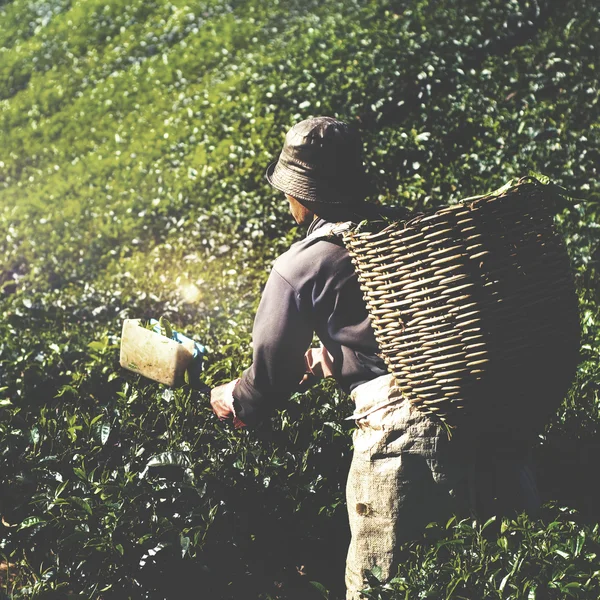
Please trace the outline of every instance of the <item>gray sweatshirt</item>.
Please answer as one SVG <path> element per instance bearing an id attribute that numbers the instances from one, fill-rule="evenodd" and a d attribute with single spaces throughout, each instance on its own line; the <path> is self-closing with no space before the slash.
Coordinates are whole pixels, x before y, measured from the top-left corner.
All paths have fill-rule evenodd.
<path id="1" fill-rule="evenodd" d="M 276 260 L 265 287 L 254 322 L 253 333 L 253 364 L 243 374 L 233 391 L 234 405 L 238 418 L 249 426 L 256 425 L 268 415 L 271 409 L 286 399 L 297 389 L 305 371 L 304 355 L 310 346 L 315 332 L 333 359 L 333 375 L 343 390 L 349 392 L 357 386 L 387 372 L 384 362 L 377 354 L 378 348 L 350 256 L 339 238 L 320 238 L 315 232 L 328 224 L 323 218 L 312 222 L 305 239 L 294 244 Z"/>

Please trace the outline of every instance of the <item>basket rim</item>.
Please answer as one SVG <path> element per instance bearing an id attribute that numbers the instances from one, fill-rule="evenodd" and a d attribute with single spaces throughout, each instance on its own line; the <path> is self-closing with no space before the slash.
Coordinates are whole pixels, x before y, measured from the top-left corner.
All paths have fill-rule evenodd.
<path id="1" fill-rule="evenodd" d="M 356 231 L 361 224 L 352 224 L 344 233 L 344 239 L 351 243 L 355 241 L 373 241 L 380 237 L 384 238 L 394 231 L 401 229 L 408 229 L 419 224 L 424 220 L 451 212 L 466 207 L 470 208 L 487 201 L 495 200 L 513 193 L 518 190 L 529 187 L 541 191 L 546 185 L 532 175 L 526 175 L 517 179 L 513 178 L 499 188 L 485 194 L 463 198 L 452 204 L 437 208 L 429 212 L 419 213 L 404 221 L 400 220 L 394 221 L 377 231 Z"/>

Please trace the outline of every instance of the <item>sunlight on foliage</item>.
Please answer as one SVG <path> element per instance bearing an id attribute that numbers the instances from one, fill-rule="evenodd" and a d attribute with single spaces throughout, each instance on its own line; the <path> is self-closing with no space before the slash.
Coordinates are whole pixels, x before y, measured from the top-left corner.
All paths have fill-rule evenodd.
<path id="1" fill-rule="evenodd" d="M 278 2 L 206 0 L 10 0 L 0 3 L 0 485 L 0 534 L 1 592 L 12 598 L 183 598 L 189 589 L 202 590 L 206 598 L 265 599 L 340 597 L 347 532 L 343 491 L 350 453 L 349 400 L 328 381 L 275 407 L 273 419 L 255 432 L 231 431 L 214 419 L 206 395 L 187 386 L 172 391 L 119 368 L 119 335 L 123 318 L 165 318 L 178 330 L 207 346 L 204 380 L 211 387 L 236 377 L 250 365 L 252 320 L 273 259 L 299 237 L 281 195 L 269 188 L 263 173 L 278 156 L 286 129 L 300 119 L 325 113 L 351 121 L 362 131 L 372 201 L 405 206 L 420 211 L 495 189 L 511 178 L 539 171 L 569 191 L 572 200 L 556 212 L 573 264 L 580 296 L 583 339 L 581 362 L 573 389 L 535 449 L 544 496 L 581 511 L 570 519 L 508 522 L 498 541 L 486 537 L 477 524 L 452 524 L 432 546 L 415 547 L 391 591 L 371 580 L 371 598 L 420 589 L 416 597 L 454 597 L 553 598 L 598 596 L 597 526 L 578 523 L 598 521 L 598 496 L 593 476 L 600 456 L 599 177 L 600 120 L 597 63 L 600 23 L 596 1 L 566 3 L 537 0 L 484 1 L 282 0 Z"/>

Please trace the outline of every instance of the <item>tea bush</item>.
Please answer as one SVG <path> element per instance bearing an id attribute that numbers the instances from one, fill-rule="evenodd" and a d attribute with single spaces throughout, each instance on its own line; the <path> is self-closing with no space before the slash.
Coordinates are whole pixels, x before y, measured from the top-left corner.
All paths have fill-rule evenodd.
<path id="1" fill-rule="evenodd" d="M 591 472 L 600 457 L 598 442 L 600 371 L 598 164 L 600 141 L 597 64 L 600 17 L 596 2 L 429 0 L 355 2 L 351 0 L 222 1 L 14 0 L 0 4 L 0 447 L 0 552 L 10 570 L 1 585 L 11 597 L 176 598 L 191 589 L 211 598 L 305 598 L 340 595 L 347 532 L 343 491 L 350 451 L 349 399 L 326 382 L 281 404 L 271 421 L 255 432 L 231 431 L 215 421 L 204 395 L 187 387 L 171 391 L 119 369 L 119 333 L 123 318 L 163 316 L 208 347 L 205 381 L 213 386 L 238 375 L 250 363 L 252 318 L 273 259 L 303 233 L 291 225 L 285 202 L 264 182 L 265 167 L 278 156 L 285 131 L 299 119 L 326 113 L 354 122 L 363 134 L 371 200 L 423 210 L 497 187 L 508 179 L 535 169 L 565 187 L 573 197 L 556 215 L 571 256 L 579 290 L 583 336 L 582 361 L 572 390 L 535 449 L 543 495 L 579 512 L 568 519 L 505 522 L 512 534 L 494 532 L 506 549 L 466 522 L 442 529 L 439 540 L 412 549 L 395 585 L 401 597 L 420 597 L 439 580 L 442 586 L 429 597 L 494 597 L 588 597 L 596 591 L 598 498 Z M 583 532 L 586 551 L 571 552 Z M 373 582 L 372 595 L 390 593 Z"/>
<path id="2" fill-rule="evenodd" d="M 574 522 L 572 511 L 549 509 L 541 528 L 539 522 L 533 522 L 524 515 L 512 520 L 504 519 L 497 523 L 495 516 L 483 524 L 453 518 L 445 526 L 441 524 L 430 529 L 424 542 L 412 544 L 403 549 L 407 558 L 402 562 L 397 576 L 383 585 L 377 578 L 377 571 L 370 576 L 370 583 L 365 592 L 365 597 L 379 600 L 397 598 L 500 598 L 553 599 L 573 597 L 586 598 L 597 597 L 600 590 L 597 556 L 600 541 L 598 523 L 592 527 Z"/>

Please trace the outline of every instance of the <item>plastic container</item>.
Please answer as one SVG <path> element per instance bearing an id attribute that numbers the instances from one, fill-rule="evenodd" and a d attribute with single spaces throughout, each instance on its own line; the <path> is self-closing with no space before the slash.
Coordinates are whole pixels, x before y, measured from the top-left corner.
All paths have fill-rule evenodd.
<path id="1" fill-rule="evenodd" d="M 120 363 L 122 367 L 148 378 L 172 387 L 176 387 L 184 384 L 184 374 L 196 355 L 199 361 L 204 348 L 191 339 L 173 331 L 175 339 L 168 338 L 155 331 L 147 329 L 141 325 L 141 319 L 126 319 L 123 324 L 120 354 Z M 151 324 L 158 323 L 151 320 Z"/>

